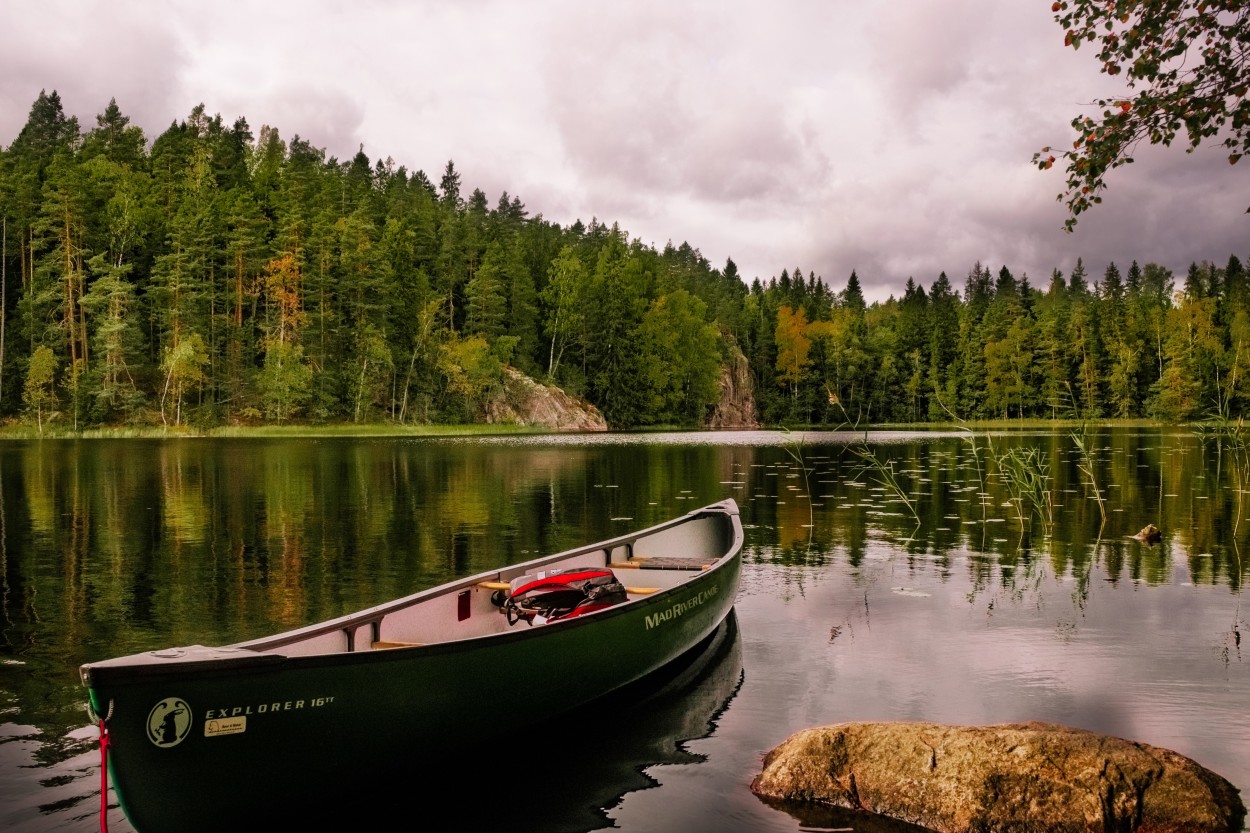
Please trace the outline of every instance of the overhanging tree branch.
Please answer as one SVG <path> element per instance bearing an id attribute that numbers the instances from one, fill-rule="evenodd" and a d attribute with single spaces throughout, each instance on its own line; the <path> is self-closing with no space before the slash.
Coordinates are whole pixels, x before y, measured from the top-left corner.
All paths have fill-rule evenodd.
<path id="1" fill-rule="evenodd" d="M 1168 147 L 1181 135 L 1190 153 L 1205 139 L 1220 136 L 1234 165 L 1250 150 L 1250 104 L 1245 97 L 1250 87 L 1250 2 L 1243 0 L 1059 0 L 1052 4 L 1055 19 L 1065 31 L 1065 45 L 1077 50 L 1085 43 L 1097 48 L 1102 74 L 1124 77 L 1128 92 L 1123 96 L 1095 100 L 1092 105 L 1102 108 L 1100 116 L 1079 115 L 1070 122 L 1077 134 L 1070 150 L 1046 146 L 1032 158 L 1040 170 L 1049 170 L 1061 159 L 1066 161 L 1066 189 L 1056 197 L 1069 209 L 1065 229 L 1072 231 L 1079 215 L 1100 202 L 1108 171 L 1133 162 L 1133 155 L 1141 141 Z"/>

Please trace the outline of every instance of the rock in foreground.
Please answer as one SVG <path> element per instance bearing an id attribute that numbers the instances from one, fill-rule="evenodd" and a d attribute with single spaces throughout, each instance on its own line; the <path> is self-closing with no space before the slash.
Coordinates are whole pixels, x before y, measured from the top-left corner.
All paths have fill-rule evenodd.
<path id="1" fill-rule="evenodd" d="M 750 789 L 761 797 L 812 802 L 881 814 L 944 833 L 1239 833 L 1246 810 L 1236 788 L 1227 780 L 1174 751 L 1054 724 L 1030 723 L 969 727 L 924 723 L 847 723 L 799 731 L 769 753 Z"/>

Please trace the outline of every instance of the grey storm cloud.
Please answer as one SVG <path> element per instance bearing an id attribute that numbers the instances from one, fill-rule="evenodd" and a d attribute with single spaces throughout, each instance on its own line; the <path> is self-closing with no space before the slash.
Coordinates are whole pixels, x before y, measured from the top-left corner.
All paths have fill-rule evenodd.
<path id="1" fill-rule="evenodd" d="M 1029 163 L 1035 150 L 1072 141 L 1070 120 L 1098 97 L 1117 93 L 1090 53 L 1065 49 L 1047 3 L 1004 3 L 999 0 L 793 0 L 767 5 L 738 0 L 601 4 L 557 0 L 449 2 L 445 0 L 295 0 L 144 3 L 137 0 L 46 0 L 0 8 L 0 147 L 16 138 L 40 90 L 58 90 L 67 111 L 88 129 L 111 98 L 151 139 L 200 104 L 229 123 L 244 117 L 255 135 L 266 124 L 344 159 L 359 151 L 439 179 L 446 163 L 455 162 L 465 193 L 479 187 L 493 204 L 505 192 L 551 222 L 598 219 L 652 245 L 689 243 L 718 268 L 732 257 L 747 281 L 802 269 L 841 290 L 853 269 L 871 299 L 900 294 L 908 277 L 927 287 L 944 271 L 957 287 L 975 264 L 1008 269 L 1043 287 L 1054 268 L 1067 273 L 1079 257 L 1094 278 L 1110 263 L 1160 263 L 1182 276 L 1190 262 L 1250 259 L 1244 165 L 1231 170 L 1217 145 L 1187 155 L 1180 149 L 1141 148 L 1137 164 L 1112 172 L 1104 204 L 1082 217 L 1074 234 L 1063 232 L 1062 169 L 1040 172 Z"/>
<path id="2" fill-rule="evenodd" d="M 150 132 L 190 112 L 191 106 L 179 101 L 178 74 L 184 60 L 178 41 L 165 23 L 137 4 L 80 4 L 51 2 L 44 6 L 6 5 L 0 12 L 0 145 L 8 147 L 25 123 L 31 107 L 40 92 L 57 90 L 68 115 L 77 116 L 84 130 L 95 126 L 95 116 L 103 112 L 113 98 L 125 114 Z"/>

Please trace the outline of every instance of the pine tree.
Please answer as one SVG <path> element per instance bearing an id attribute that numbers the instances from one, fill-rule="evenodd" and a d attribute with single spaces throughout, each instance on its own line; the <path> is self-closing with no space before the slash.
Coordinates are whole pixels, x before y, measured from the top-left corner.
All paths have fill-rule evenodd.
<path id="1" fill-rule="evenodd" d="M 610 424 L 628 427 L 643 424 L 648 416 L 648 405 L 642 389 L 646 382 L 641 365 L 641 342 L 637 332 L 648 304 L 646 285 L 649 279 L 639 258 L 627 248 L 624 233 L 614 224 L 600 252 L 589 283 L 588 332 L 594 334 L 586 349 L 588 395 L 596 402 Z"/>
<path id="2" fill-rule="evenodd" d="M 466 335 L 480 335 L 491 343 L 505 333 L 505 318 L 507 311 L 507 298 L 504 291 L 504 250 L 498 242 L 492 242 L 488 248 L 481 266 L 466 287 L 467 312 L 465 330 Z"/>
<path id="3" fill-rule="evenodd" d="M 94 416 L 96 420 L 106 422 L 129 419 L 141 407 L 145 399 L 136 382 L 134 369 L 142 365 L 142 335 L 133 312 L 135 304 L 135 287 L 129 279 L 133 264 L 112 262 L 102 253 L 91 258 L 89 268 L 94 277 L 91 287 L 80 302 L 92 327 L 94 390 Z"/>
<path id="4" fill-rule="evenodd" d="M 1075 380 L 1067 343 L 1071 310 L 1068 286 L 1061 272 L 1055 269 L 1048 290 L 1039 301 L 1036 315 L 1037 325 L 1037 347 L 1035 352 L 1040 380 L 1040 411 L 1052 419 L 1057 419 L 1072 406 L 1071 395 L 1072 384 Z"/>
<path id="5" fill-rule="evenodd" d="M 929 295 L 931 324 L 927 349 L 930 402 L 928 416 L 930 420 L 949 420 L 960 405 L 957 396 L 959 369 L 956 365 L 960 312 L 960 302 L 945 272 L 941 272 L 931 286 Z"/>
<path id="6" fill-rule="evenodd" d="M 532 375 L 540 371 L 540 345 L 538 295 L 533 276 L 525 259 L 518 239 L 515 235 L 506 248 L 503 269 L 506 282 L 507 318 L 507 330 L 509 337 L 516 339 L 516 347 L 511 360 L 520 371 Z"/>
<path id="7" fill-rule="evenodd" d="M 842 305 L 848 308 L 862 313 L 866 308 L 865 300 L 856 271 L 853 269 L 846 286 L 841 294 L 839 299 Z"/>

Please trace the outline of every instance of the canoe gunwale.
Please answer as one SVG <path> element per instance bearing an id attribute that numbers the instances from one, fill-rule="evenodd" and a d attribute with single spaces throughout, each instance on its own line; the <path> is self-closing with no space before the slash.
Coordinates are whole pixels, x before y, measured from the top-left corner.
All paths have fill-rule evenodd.
<path id="1" fill-rule="evenodd" d="M 619 536 L 517 564 L 491 570 L 414 593 L 367 609 L 286 632 L 232 644 L 231 648 L 273 650 L 319 635 L 370 624 L 378 627 L 387 614 L 438 597 L 472 589 L 485 582 L 504 580 L 550 563 L 562 561 L 581 555 L 603 554 L 605 565 L 611 560 L 610 554 L 621 547 L 631 552 L 633 543 L 659 531 L 681 525 L 701 516 L 718 513 L 736 514 L 736 506 L 731 512 L 726 501 L 692 511 L 647 528 L 626 533 Z M 419 647 L 433 648 L 439 645 L 459 645 L 478 639 L 508 637 L 511 633 L 471 637 L 451 643 L 433 643 Z M 738 540 L 715 560 L 716 565 L 737 553 L 742 542 Z M 690 585 L 687 581 L 652 596 L 648 601 L 654 602 L 668 595 L 667 591 Z M 576 624 L 584 617 L 560 623 L 566 626 Z M 599 613 L 609 613 L 626 605 L 619 605 Z M 631 606 L 644 600 L 636 599 L 627 604 Z"/>

